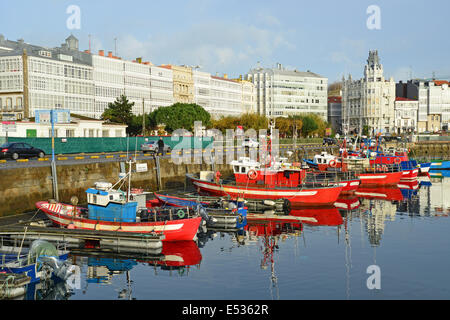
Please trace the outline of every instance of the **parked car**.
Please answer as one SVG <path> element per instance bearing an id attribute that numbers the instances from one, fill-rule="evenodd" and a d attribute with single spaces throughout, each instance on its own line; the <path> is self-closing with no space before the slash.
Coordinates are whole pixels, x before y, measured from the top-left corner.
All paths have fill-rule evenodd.
<path id="1" fill-rule="evenodd" d="M 332 145 L 336 144 L 336 140 L 332 138 L 323 138 L 323 145 L 329 146 Z"/>
<path id="2" fill-rule="evenodd" d="M 251 148 L 258 148 L 259 146 L 259 144 L 255 139 L 251 138 L 245 138 L 242 144 L 242 147 Z"/>
<path id="3" fill-rule="evenodd" d="M 158 146 L 158 142 L 157 140 L 153 140 L 145 143 L 141 145 L 141 151 L 144 153 L 150 152 L 151 153 L 157 153 L 159 148 Z M 171 147 L 166 144 L 164 144 L 164 153 L 166 154 L 169 152 L 171 152 Z"/>
<path id="4" fill-rule="evenodd" d="M 28 158 L 35 157 L 42 158 L 45 156 L 45 152 L 43 150 L 34 147 L 26 143 L 18 142 L 11 142 L 3 144 L 0 148 L 0 158 L 6 159 L 9 158 L 15 160 L 19 158 Z"/>

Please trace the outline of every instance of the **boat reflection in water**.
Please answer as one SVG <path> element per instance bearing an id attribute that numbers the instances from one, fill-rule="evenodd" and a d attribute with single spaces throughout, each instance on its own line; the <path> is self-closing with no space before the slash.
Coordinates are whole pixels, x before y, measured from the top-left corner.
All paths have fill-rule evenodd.
<path id="1" fill-rule="evenodd" d="M 391 187 L 360 187 L 355 193 L 360 199 L 379 200 L 395 201 L 399 201 L 403 200 L 403 196 L 401 191 L 398 186 L 393 186 Z"/>
<path id="2" fill-rule="evenodd" d="M 267 270 L 270 266 L 270 292 L 272 299 L 280 299 L 278 287 L 278 277 L 275 271 L 275 262 L 274 255 L 278 252 L 280 240 L 284 241 L 289 237 L 300 237 L 303 229 L 303 224 L 300 222 L 286 222 L 281 216 L 280 219 L 273 218 L 249 221 L 248 222 L 245 228 L 247 232 L 247 239 L 251 242 L 255 242 L 255 239 L 259 245 L 264 258 L 261 259 L 260 268 L 263 270 Z"/>
<path id="3" fill-rule="evenodd" d="M 398 187 L 401 191 L 404 200 L 412 199 L 414 197 L 418 194 L 418 190 L 420 187 L 419 181 L 418 180 L 414 180 L 412 181 L 402 181 L 397 185 Z"/>
<path id="4" fill-rule="evenodd" d="M 84 249 L 74 250 L 72 255 L 75 260 L 84 260 L 87 267 L 85 292 L 89 284 L 112 284 L 113 277 L 122 274 L 126 274 L 126 287 L 119 292 L 118 299 L 132 299 L 132 289 L 131 270 L 139 264 L 152 266 L 157 276 L 159 270 L 168 271 L 169 275 L 188 276 L 190 266 L 198 266 L 201 262 L 202 256 L 198 247 L 194 241 L 178 241 L 174 242 L 164 242 L 162 250 L 160 254 L 149 255 L 130 252 L 113 253 L 104 251 Z"/>
<path id="5" fill-rule="evenodd" d="M 337 207 L 330 207 L 326 208 L 310 208 L 302 209 L 304 208 L 291 209 L 288 215 L 302 218 L 303 223 L 308 225 L 319 226 L 338 226 L 343 224 L 343 219 Z"/>

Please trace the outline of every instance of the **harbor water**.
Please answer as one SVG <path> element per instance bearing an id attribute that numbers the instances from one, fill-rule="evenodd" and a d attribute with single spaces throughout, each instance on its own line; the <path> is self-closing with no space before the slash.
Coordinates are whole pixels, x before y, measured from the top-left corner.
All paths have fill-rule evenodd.
<path id="1" fill-rule="evenodd" d="M 24 299 L 113 300 L 123 299 L 152 300 L 243 300 L 364 299 L 449 299 L 450 241 L 450 178 L 441 175 L 420 178 L 417 183 L 400 184 L 398 188 L 367 188 L 359 190 L 357 196 L 340 199 L 337 208 L 295 209 L 290 214 L 303 218 L 301 223 L 289 223 L 281 219 L 277 221 L 249 221 L 244 230 L 230 231 L 201 228 L 197 242 L 181 242 L 165 246 L 160 254 L 154 256 L 135 254 L 109 254 L 100 252 L 72 251 L 70 259 L 80 267 L 80 273 L 69 282 L 40 284 L 29 288 Z"/>

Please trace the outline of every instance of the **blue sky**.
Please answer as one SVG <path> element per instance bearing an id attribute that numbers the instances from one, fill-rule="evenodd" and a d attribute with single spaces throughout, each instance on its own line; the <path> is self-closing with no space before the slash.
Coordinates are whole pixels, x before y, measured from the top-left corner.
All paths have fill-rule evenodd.
<path id="1" fill-rule="evenodd" d="M 227 74 L 234 77 L 245 73 L 260 61 L 261 66 L 272 67 L 278 62 L 287 67 L 313 71 L 329 78 L 330 82 L 341 79 L 343 75 L 352 74 L 353 78 L 361 78 L 369 50 L 378 49 L 386 77 L 393 76 L 396 81 L 408 79 L 411 73 L 413 77 L 431 78 L 433 72 L 439 77 L 450 78 L 448 28 L 447 17 L 450 10 L 450 0 L 421 1 L 393 0 L 388 1 L 376 0 L 307 1 L 295 0 L 230 0 L 224 1 L 202 0 L 129 1 L 101 0 L 82 1 L 44 0 L 36 1 L 26 0 L 21 2 L 0 0 L 0 33 L 12 40 L 23 38 L 26 42 L 50 47 L 59 46 L 71 32 L 79 38 L 81 50 L 89 49 L 89 33 L 93 50 L 114 51 L 114 38 L 117 38 L 118 55 L 127 59 L 141 57 L 156 64 L 172 63 L 201 66 L 201 70 L 212 73 Z M 78 5 L 81 10 L 81 30 L 69 30 L 65 24 L 69 16 L 66 12 L 68 5 Z M 369 30 L 366 25 L 369 16 L 366 12 L 369 5 L 378 5 L 381 11 L 381 30 Z"/>

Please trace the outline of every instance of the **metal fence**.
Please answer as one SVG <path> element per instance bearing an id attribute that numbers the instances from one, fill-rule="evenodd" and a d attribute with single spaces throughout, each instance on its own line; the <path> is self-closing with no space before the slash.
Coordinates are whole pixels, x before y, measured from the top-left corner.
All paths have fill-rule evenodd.
<path id="1" fill-rule="evenodd" d="M 159 137 L 153 137 L 105 138 L 55 138 L 55 153 L 60 154 L 96 153 L 103 152 L 110 152 L 133 151 L 139 151 L 143 143 L 154 140 L 159 140 Z M 173 149 L 176 145 L 179 148 L 196 148 L 198 147 L 205 148 L 213 142 L 212 138 L 182 137 L 163 137 L 163 141 Z M 41 149 L 47 154 L 51 154 L 52 148 L 52 138 L 27 138 L 9 137 L 7 142 L 24 142 Z M 5 138 L 1 138 L 0 142 L 2 145 L 5 141 Z"/>

